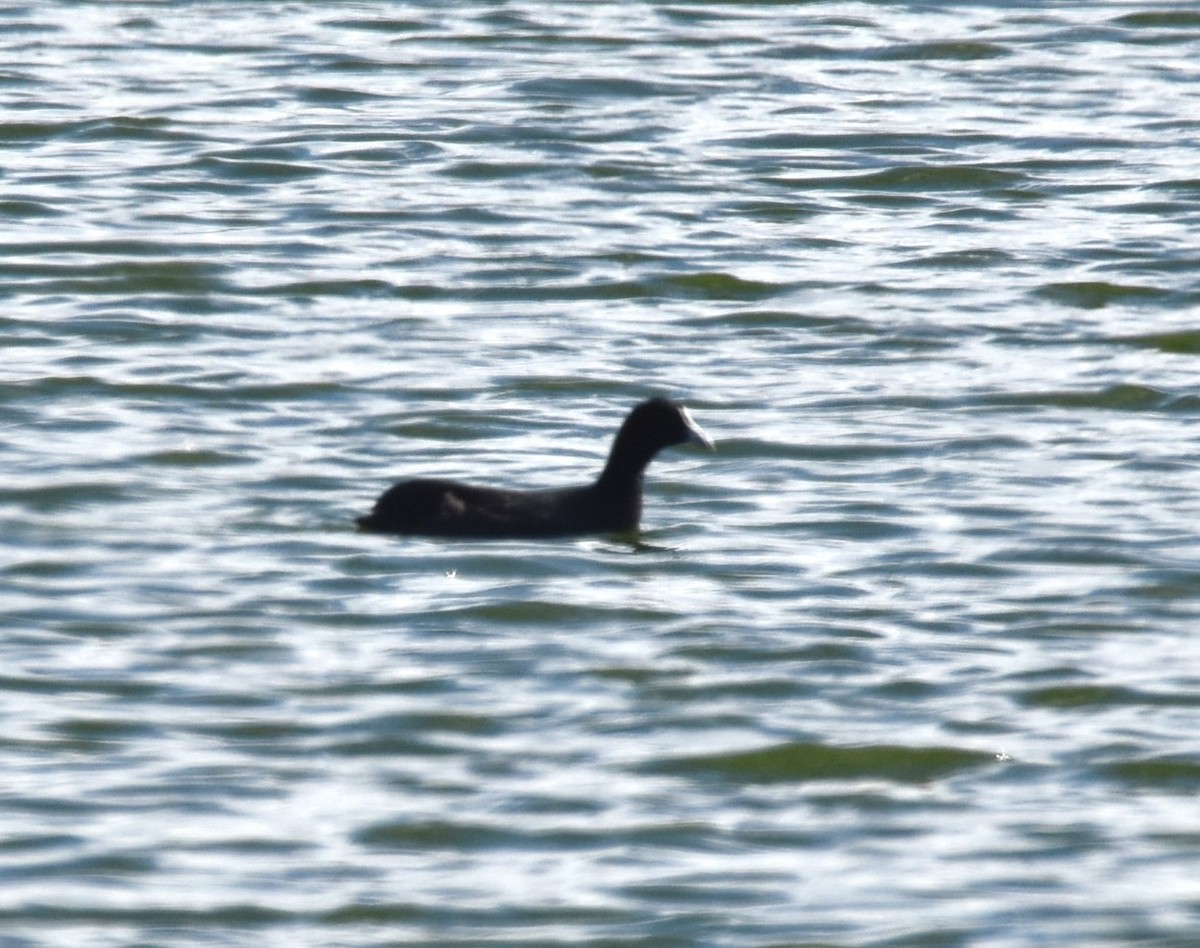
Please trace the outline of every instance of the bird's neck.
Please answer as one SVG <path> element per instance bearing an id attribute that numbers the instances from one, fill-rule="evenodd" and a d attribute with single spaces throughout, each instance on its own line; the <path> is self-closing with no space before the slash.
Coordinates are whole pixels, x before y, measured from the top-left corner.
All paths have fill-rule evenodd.
<path id="1" fill-rule="evenodd" d="M 640 485 L 645 469 L 653 458 L 624 440 L 618 435 L 597 484 L 602 487 L 614 487 L 620 485 Z"/>

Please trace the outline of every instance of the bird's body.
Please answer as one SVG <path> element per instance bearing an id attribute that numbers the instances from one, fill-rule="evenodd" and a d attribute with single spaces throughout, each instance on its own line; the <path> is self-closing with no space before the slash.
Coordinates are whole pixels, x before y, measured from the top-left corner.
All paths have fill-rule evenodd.
<path id="1" fill-rule="evenodd" d="M 712 448 L 712 442 L 692 420 L 686 409 L 660 398 L 641 403 L 630 413 L 617 435 L 604 470 L 596 481 L 585 486 L 546 490 L 524 491 L 481 486 L 440 479 L 418 479 L 399 482 L 384 493 L 377 501 L 371 513 L 357 520 L 361 528 L 375 532 L 432 536 L 494 538 L 531 538 L 634 531 L 638 528 L 642 507 L 642 479 L 645 468 L 662 447 L 692 441 Z"/>
<path id="2" fill-rule="evenodd" d="M 372 514 L 359 520 L 359 524 L 366 529 L 392 533 L 441 536 L 512 537 L 547 537 L 589 533 L 620 532 L 636 529 L 640 516 L 640 501 L 609 504 L 597 484 L 582 487 L 548 490 L 524 491 L 500 489 L 437 479 L 417 479 L 397 483 L 379 499 Z"/>

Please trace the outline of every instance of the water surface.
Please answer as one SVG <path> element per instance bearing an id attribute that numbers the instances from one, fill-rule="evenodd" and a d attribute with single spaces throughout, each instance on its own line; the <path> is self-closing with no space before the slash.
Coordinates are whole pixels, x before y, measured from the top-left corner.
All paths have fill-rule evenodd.
<path id="1" fill-rule="evenodd" d="M 0 876 L 0 928 L 6 945 L 501 943 L 943 945 L 1194 943 L 1200 935 L 1198 450 L 1200 19 L 1188 4 L 567 3 L 58 3 L 0 5 L 5 54 L 0 76 L 0 465 Z M 439 542 L 357 535 L 352 522 L 393 479 L 431 473 L 538 488 L 593 477 L 624 412 L 651 392 L 681 398 L 718 442 L 718 454 L 668 451 L 651 467 L 641 544 L 603 537 L 540 543 Z"/>

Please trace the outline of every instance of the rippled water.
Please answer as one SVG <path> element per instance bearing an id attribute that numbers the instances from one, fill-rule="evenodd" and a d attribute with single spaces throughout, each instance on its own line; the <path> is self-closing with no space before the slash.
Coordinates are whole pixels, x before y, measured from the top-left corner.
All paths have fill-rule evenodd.
<path id="1" fill-rule="evenodd" d="M 0 4 L 0 341 L 0 721 L 0 942 L 7 945 L 504 943 L 948 945 L 1192 943 L 1200 939 L 1200 504 L 1197 500 L 1200 326 L 1200 17 L 1193 4 L 567 3 L 88 3 Z M 717 455 L 668 451 L 651 468 L 642 541 L 440 542 L 357 535 L 351 523 L 393 479 L 429 472 L 534 487 L 591 478 L 628 407 L 652 391 L 682 398 L 720 444 Z"/>

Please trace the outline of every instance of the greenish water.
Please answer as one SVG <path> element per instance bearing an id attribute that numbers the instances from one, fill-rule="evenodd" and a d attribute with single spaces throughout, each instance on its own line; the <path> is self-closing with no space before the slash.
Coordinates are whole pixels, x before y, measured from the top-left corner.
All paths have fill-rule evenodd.
<path id="1" fill-rule="evenodd" d="M 1200 940 L 1200 555 L 1198 481 L 1200 17 L 1189 4 L 573 3 L 90 3 L 0 4 L 0 738 L 0 941 L 3 945 L 750 944 L 894 945 L 1193 944 Z M 357 535 L 352 522 L 392 480 L 429 473 L 536 488 L 590 479 L 627 408 L 652 391 L 681 398 L 718 443 L 718 453 L 666 452 L 650 470 L 642 541 L 442 542 Z"/>

